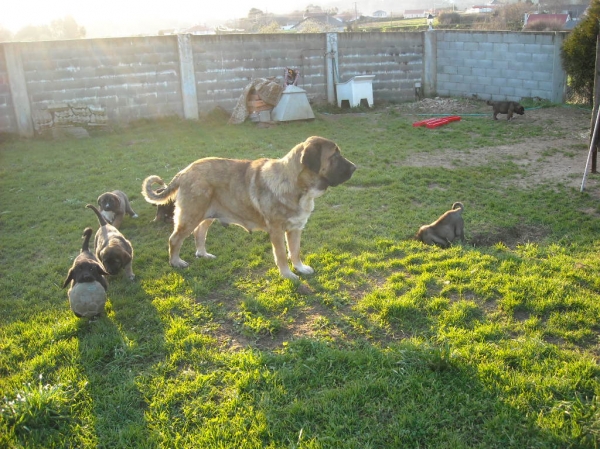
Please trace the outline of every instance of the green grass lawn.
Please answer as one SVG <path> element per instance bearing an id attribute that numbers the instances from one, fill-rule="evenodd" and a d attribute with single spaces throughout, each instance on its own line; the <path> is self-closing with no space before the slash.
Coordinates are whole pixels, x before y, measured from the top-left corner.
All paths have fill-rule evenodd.
<path id="1" fill-rule="evenodd" d="M 63 448 L 596 448 L 600 446 L 600 278 L 598 201 L 562 184 L 534 184 L 523 190 L 511 182 L 528 174 L 516 163 L 457 164 L 454 168 L 404 166 L 414 153 L 454 152 L 460 159 L 473 148 L 520 142 L 549 132 L 524 120 L 497 122 L 476 115 L 437 129 L 412 128 L 413 119 L 391 108 L 358 114 L 318 114 L 313 122 L 292 122 L 271 127 L 225 125 L 227 118 L 215 114 L 198 122 L 163 120 L 98 132 L 87 139 L 4 140 L 0 151 L 0 448 Z M 142 179 L 154 173 L 167 180 L 192 161 L 207 156 L 246 158 L 279 157 L 312 134 L 334 139 L 358 168 L 351 180 L 320 197 L 303 235 L 302 258 L 316 270 L 299 286 L 278 276 L 267 234 L 214 225 L 208 235 L 207 248 L 217 259 L 194 259 L 193 238 L 185 240 L 181 256 L 192 263 L 186 270 L 168 266 L 167 243 L 170 225 L 152 222 L 156 210 L 140 196 Z M 140 218 L 126 217 L 121 230 L 134 246 L 134 283 L 122 276 L 110 277 L 106 315 L 96 319 L 78 319 L 71 313 L 62 283 L 80 247 L 84 227 L 98 228 L 94 213 L 84 206 L 106 190 L 125 190 Z M 444 249 L 424 246 L 411 238 L 420 225 L 433 221 L 455 201 L 463 201 L 467 243 Z M 518 242 L 503 240 L 513 229 L 540 229 L 534 240 Z"/>

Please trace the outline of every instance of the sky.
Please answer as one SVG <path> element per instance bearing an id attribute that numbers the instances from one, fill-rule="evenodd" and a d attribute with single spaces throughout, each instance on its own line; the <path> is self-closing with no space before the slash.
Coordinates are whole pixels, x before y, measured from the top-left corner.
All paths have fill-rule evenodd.
<path id="1" fill-rule="evenodd" d="M 191 24 L 196 24 L 220 20 L 224 21 L 237 18 L 246 17 L 251 8 L 256 7 L 264 12 L 281 13 L 290 12 L 290 3 L 279 0 L 195 0 L 49 0 L 45 1 L 35 0 L 3 0 L 4 5 L 0 14 L 0 25 L 14 33 L 25 26 L 50 24 L 52 20 L 63 18 L 68 15 L 72 16 L 79 25 L 88 28 L 95 23 L 104 22 L 123 22 L 136 23 L 161 20 L 165 22 L 174 22 L 179 21 Z"/>
<path id="2" fill-rule="evenodd" d="M 252 8 L 257 8 L 266 13 L 284 14 L 303 9 L 312 4 L 324 8 L 337 7 L 339 11 L 356 10 L 369 14 L 373 11 L 381 9 L 389 12 L 393 9 L 397 13 L 406 8 L 418 8 L 433 2 L 437 4 L 454 0 L 298 0 L 291 2 L 280 0 L 1 0 L 2 4 L 0 15 L 0 28 L 5 28 L 15 33 L 27 25 L 39 26 L 48 25 L 54 20 L 70 16 L 74 18 L 78 25 L 84 27 L 88 38 L 119 36 L 128 36 L 142 34 L 157 34 L 159 30 L 175 29 L 204 24 L 211 26 L 246 17 Z"/>

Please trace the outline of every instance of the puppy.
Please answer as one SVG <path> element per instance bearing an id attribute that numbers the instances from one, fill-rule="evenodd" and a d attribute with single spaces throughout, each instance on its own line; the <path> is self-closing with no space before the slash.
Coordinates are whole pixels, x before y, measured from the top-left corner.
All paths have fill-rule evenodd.
<path id="1" fill-rule="evenodd" d="M 417 233 L 416 238 L 426 244 L 437 244 L 443 248 L 447 248 L 457 238 L 464 242 L 464 222 L 462 216 L 464 209 L 463 203 L 456 202 L 452 205 L 452 209 L 447 211 L 434 222 L 429 225 L 422 226 Z"/>
<path id="2" fill-rule="evenodd" d="M 337 144 L 325 138 L 314 136 L 298 144 L 280 159 L 239 160 L 211 157 L 197 160 L 174 176 L 170 184 L 160 192 L 152 190 L 152 183 L 165 184 L 159 176 L 148 176 L 142 184 L 142 193 L 147 201 L 153 204 L 167 204 L 170 200 L 175 200 L 174 230 L 169 239 L 169 252 L 170 264 L 175 267 L 184 268 L 190 265 L 179 257 L 184 238 L 193 233 L 196 243 L 196 257 L 215 258 L 206 249 L 205 243 L 208 230 L 213 221 L 218 220 L 224 225 L 235 224 L 249 231 L 264 230 L 269 234 L 275 261 L 281 276 L 296 281 L 299 277 L 290 270 L 287 258 L 288 254 L 294 268 L 301 274 L 311 274 L 315 271 L 309 266 L 302 263 L 300 256 L 300 239 L 302 231 L 314 208 L 314 200 L 324 194 L 328 187 L 335 187 L 350 179 L 357 166 L 343 157 Z"/>
<path id="3" fill-rule="evenodd" d="M 158 204 L 156 213 L 155 217 L 153 221 L 158 222 L 172 223 L 174 214 L 175 204 L 173 200 L 172 200 L 165 204 Z M 164 189 L 164 187 L 157 189 L 157 193 L 161 193 Z"/>
<path id="4" fill-rule="evenodd" d="M 124 218 L 125 214 L 127 214 L 136 219 L 138 216 L 133 210 L 126 194 L 118 189 L 113 191 L 104 193 L 98 197 L 97 202 L 100 208 L 102 214 L 107 221 L 115 227 L 119 228 Z"/>
<path id="5" fill-rule="evenodd" d="M 497 121 L 497 114 L 507 114 L 507 120 L 511 120 L 514 112 L 515 113 L 520 115 L 524 115 L 524 107 L 517 102 L 509 101 L 494 101 L 488 100 L 487 104 L 493 106 L 493 119 Z"/>
<path id="6" fill-rule="evenodd" d="M 117 228 L 107 222 L 102 214 L 95 206 L 89 204 L 85 207 L 92 209 L 96 214 L 100 223 L 100 227 L 95 236 L 95 250 L 96 256 L 102 263 L 106 271 L 111 275 L 116 275 L 123 269 L 127 277 L 132 281 L 135 277 L 132 270 L 133 252 L 133 248 L 130 242 L 119 232 Z"/>
<path id="7" fill-rule="evenodd" d="M 92 282 L 96 281 L 100 283 L 106 292 L 108 285 L 106 278 L 108 274 L 95 255 L 89 249 L 89 241 L 93 231 L 89 227 L 84 230 L 83 236 L 84 241 L 79 255 L 75 258 L 62 287 L 65 288 L 71 283 L 73 285 L 80 283 Z"/>

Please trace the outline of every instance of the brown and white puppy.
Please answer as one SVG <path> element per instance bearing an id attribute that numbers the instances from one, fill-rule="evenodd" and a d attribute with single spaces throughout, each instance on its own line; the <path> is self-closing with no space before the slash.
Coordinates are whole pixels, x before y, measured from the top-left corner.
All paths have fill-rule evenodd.
<path id="1" fill-rule="evenodd" d="M 126 194 L 118 189 L 111 192 L 106 192 L 99 196 L 97 202 L 100 208 L 101 212 L 105 219 L 115 227 L 119 228 L 124 218 L 125 214 L 127 214 L 136 219 L 138 216 L 133 210 Z"/>
<path id="2" fill-rule="evenodd" d="M 183 241 L 190 233 L 194 234 L 196 246 L 196 257 L 215 258 L 205 250 L 206 233 L 213 221 L 218 220 L 224 225 L 233 224 L 240 226 L 248 231 L 263 230 L 269 234 L 275 261 L 281 275 L 295 281 L 299 277 L 291 271 L 286 258 L 286 245 L 293 266 L 300 274 L 310 274 L 315 271 L 309 266 L 302 263 L 300 256 L 301 233 L 314 208 L 314 200 L 324 194 L 328 187 L 334 187 L 350 179 L 356 168 L 354 164 L 342 156 L 337 144 L 325 138 L 314 136 L 296 146 L 280 159 L 237 160 L 211 157 L 197 160 L 178 173 L 161 193 L 151 190 L 152 183 L 165 184 L 159 176 L 148 176 L 142 184 L 142 193 L 148 202 L 155 204 L 164 204 L 175 198 L 174 230 L 169 239 L 169 250 L 170 264 L 175 267 L 186 267 L 190 264 L 180 258 L 180 251 Z"/>
<path id="3" fill-rule="evenodd" d="M 89 204 L 85 207 L 92 209 L 96 214 L 100 223 L 100 227 L 96 233 L 95 238 L 95 252 L 96 256 L 102 263 L 106 271 L 111 275 L 116 275 L 123 269 L 127 277 L 132 281 L 135 277 L 132 270 L 133 252 L 133 248 L 130 242 L 119 232 L 117 228 L 107 222 L 102 214 L 95 206 Z"/>
<path id="4" fill-rule="evenodd" d="M 422 226 L 417 233 L 416 238 L 426 244 L 436 244 L 444 248 L 449 247 L 452 242 L 457 238 L 464 242 L 464 222 L 462 216 L 464 209 L 463 203 L 456 202 L 452 205 L 452 209 L 447 211 L 434 222 L 429 225 Z"/>
<path id="5" fill-rule="evenodd" d="M 66 288 L 69 284 L 74 285 L 78 283 L 91 283 L 96 281 L 100 283 L 106 292 L 108 285 L 106 278 L 108 274 L 98 259 L 89 249 L 89 242 L 93 231 L 90 227 L 84 229 L 82 247 L 79 255 L 75 258 L 62 287 Z"/>
<path id="6" fill-rule="evenodd" d="M 493 119 L 498 121 L 497 116 L 499 114 L 507 114 L 507 120 L 511 120 L 514 113 L 521 115 L 524 115 L 524 107 L 517 102 L 509 101 L 494 101 L 488 100 L 487 104 L 493 106 Z"/>

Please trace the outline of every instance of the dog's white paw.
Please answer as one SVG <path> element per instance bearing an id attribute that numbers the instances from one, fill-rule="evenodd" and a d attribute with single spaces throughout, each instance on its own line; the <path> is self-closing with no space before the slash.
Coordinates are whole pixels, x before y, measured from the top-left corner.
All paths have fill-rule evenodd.
<path id="1" fill-rule="evenodd" d="M 135 214 L 131 217 L 134 218 L 138 218 L 139 217 L 138 214 Z"/>
<path id="2" fill-rule="evenodd" d="M 212 254 L 205 252 L 196 251 L 195 256 L 198 258 L 216 259 L 216 256 Z"/>
<path id="3" fill-rule="evenodd" d="M 300 278 L 290 270 L 289 269 L 285 271 L 280 271 L 281 276 L 294 282 L 299 282 L 300 280 Z"/>
<path id="4" fill-rule="evenodd" d="M 185 268 L 189 266 L 189 263 L 179 258 L 175 259 L 170 261 L 171 266 L 175 267 L 176 268 Z"/>
<path id="5" fill-rule="evenodd" d="M 314 269 L 311 269 L 313 268 L 309 266 L 304 264 L 297 264 L 299 265 L 294 265 L 294 268 L 300 273 L 305 275 L 309 275 L 314 273 Z"/>

